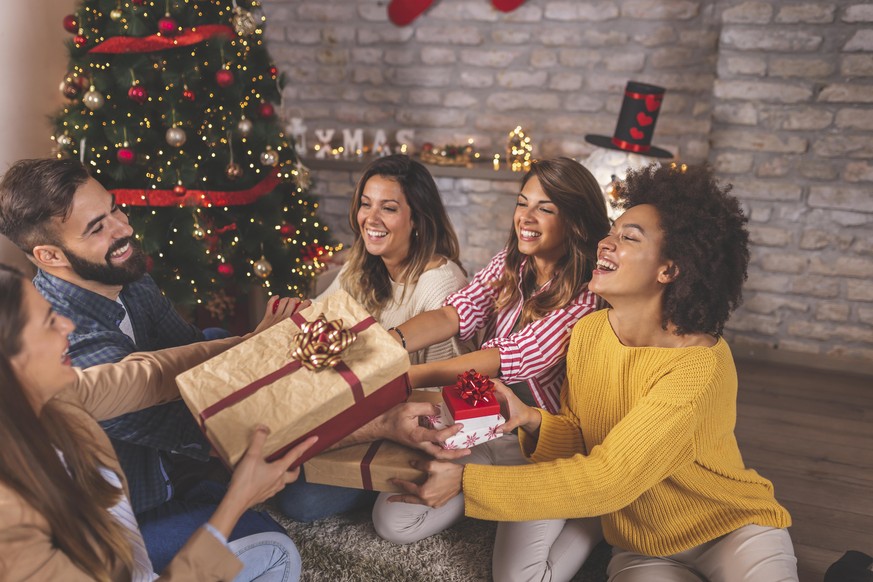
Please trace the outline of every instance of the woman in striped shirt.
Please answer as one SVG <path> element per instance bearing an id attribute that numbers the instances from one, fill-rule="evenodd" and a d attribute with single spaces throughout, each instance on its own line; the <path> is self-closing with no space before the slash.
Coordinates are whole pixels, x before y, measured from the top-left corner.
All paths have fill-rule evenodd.
<path id="1" fill-rule="evenodd" d="M 598 300 L 587 288 L 596 260 L 596 244 L 610 228 L 599 184 L 583 166 L 568 157 L 536 162 L 522 180 L 506 248 L 495 256 L 467 287 L 448 297 L 442 308 L 424 313 L 391 330 L 409 352 L 457 335 L 464 341 L 481 332 L 485 340 L 478 351 L 442 361 L 413 366 L 409 376 L 414 387 L 437 386 L 453 383 L 459 373 L 471 369 L 502 379 L 524 402 L 551 412 L 559 409 L 559 392 L 565 376 L 565 356 L 572 326 L 583 316 L 601 307 Z M 550 554 L 572 547 L 580 566 L 601 536 L 596 520 L 550 521 L 499 524 L 493 562 L 494 579 L 507 580 L 520 574 L 538 579 L 550 568 Z M 397 543 L 411 543 L 442 530 L 464 517 L 462 495 L 437 509 L 403 503 L 389 503 L 387 494 L 381 495 L 374 508 L 374 524 L 379 535 Z M 508 435 L 472 449 L 462 462 L 508 465 L 524 463 L 516 437 Z M 520 540 L 537 551 L 516 552 Z"/>

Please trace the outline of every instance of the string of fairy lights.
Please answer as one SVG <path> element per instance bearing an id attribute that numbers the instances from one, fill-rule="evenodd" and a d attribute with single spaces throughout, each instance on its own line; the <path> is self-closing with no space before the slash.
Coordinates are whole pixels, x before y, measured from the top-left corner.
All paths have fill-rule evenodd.
<path id="1" fill-rule="evenodd" d="M 54 139 L 58 157 L 78 157 L 107 189 L 114 192 L 131 217 L 141 219 L 147 232 L 137 232 L 144 244 L 159 244 L 151 255 L 159 270 L 168 261 L 172 279 L 194 294 L 196 303 L 204 303 L 199 291 L 206 286 L 218 297 L 225 281 L 256 278 L 271 295 L 280 279 L 286 291 L 299 295 L 335 250 L 316 214 L 318 203 L 308 198 L 309 174 L 296 155 L 292 143 L 279 128 L 276 102 L 284 114 L 281 76 L 267 53 L 263 38 L 266 19 L 256 1 L 218 0 L 83 0 L 75 13 L 64 18 L 64 28 L 75 36 L 69 44 L 70 68 L 59 89 L 69 101 L 56 118 Z M 209 274 L 191 264 L 190 244 L 196 244 L 200 258 L 194 261 L 213 267 Z M 274 269 L 270 259 L 283 261 L 283 269 Z M 276 192 L 260 192 L 275 180 Z M 236 272 L 245 264 L 245 276 Z M 188 256 L 189 264 L 177 260 Z"/>

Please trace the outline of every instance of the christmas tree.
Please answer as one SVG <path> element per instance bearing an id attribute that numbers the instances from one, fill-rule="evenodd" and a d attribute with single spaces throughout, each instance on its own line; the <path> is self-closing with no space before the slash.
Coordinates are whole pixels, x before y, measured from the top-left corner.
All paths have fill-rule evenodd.
<path id="1" fill-rule="evenodd" d="M 309 174 L 297 157 L 292 141 L 282 133 L 277 113 L 283 79 L 271 61 L 263 39 L 265 20 L 256 2 L 235 0 L 83 0 L 62 24 L 74 36 L 69 43 L 70 66 L 60 90 L 69 101 L 55 119 L 57 156 L 78 156 L 124 208 L 149 258 L 150 272 L 167 295 L 178 304 L 207 304 L 218 313 L 230 303 L 228 293 L 237 295 L 257 283 L 272 293 L 302 295 L 307 291 L 312 278 L 333 251 L 327 229 L 316 217 L 317 203 L 308 193 Z"/>

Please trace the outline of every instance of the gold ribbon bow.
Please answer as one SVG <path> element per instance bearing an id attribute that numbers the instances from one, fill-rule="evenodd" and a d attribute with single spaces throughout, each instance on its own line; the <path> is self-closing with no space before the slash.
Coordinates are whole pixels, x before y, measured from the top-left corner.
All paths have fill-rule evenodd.
<path id="1" fill-rule="evenodd" d="M 342 320 L 328 321 L 322 313 L 314 321 L 301 324 L 301 332 L 292 338 L 290 357 L 298 361 L 309 370 L 316 371 L 335 366 L 341 361 L 341 353 L 356 340 L 357 336 L 353 331 L 344 329 Z"/>

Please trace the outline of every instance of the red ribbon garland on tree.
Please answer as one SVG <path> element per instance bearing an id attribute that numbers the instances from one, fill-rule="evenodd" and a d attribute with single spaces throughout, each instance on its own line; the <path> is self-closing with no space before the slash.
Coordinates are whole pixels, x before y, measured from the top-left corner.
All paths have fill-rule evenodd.
<path id="1" fill-rule="evenodd" d="M 185 29 L 177 35 L 171 37 L 156 34 L 144 37 L 136 37 L 118 36 L 109 38 L 89 49 L 88 53 L 105 53 L 110 54 L 151 52 L 193 45 L 217 36 L 224 36 L 230 39 L 234 38 L 235 34 L 232 28 L 226 25 L 204 25 L 189 29 Z"/>
<path id="2" fill-rule="evenodd" d="M 183 196 L 179 196 L 174 189 L 118 189 L 110 190 L 115 196 L 116 203 L 121 205 L 162 207 L 171 206 L 234 206 L 250 204 L 273 190 L 280 184 L 279 169 L 276 168 L 260 182 L 248 190 L 232 191 L 202 190 L 189 189 Z"/>
<path id="3" fill-rule="evenodd" d="M 471 406 L 476 406 L 480 404 L 487 404 L 492 402 L 494 390 L 494 384 L 487 375 L 482 374 L 474 370 L 470 370 L 458 375 L 458 380 L 455 386 L 459 396 L 463 400 Z"/>

